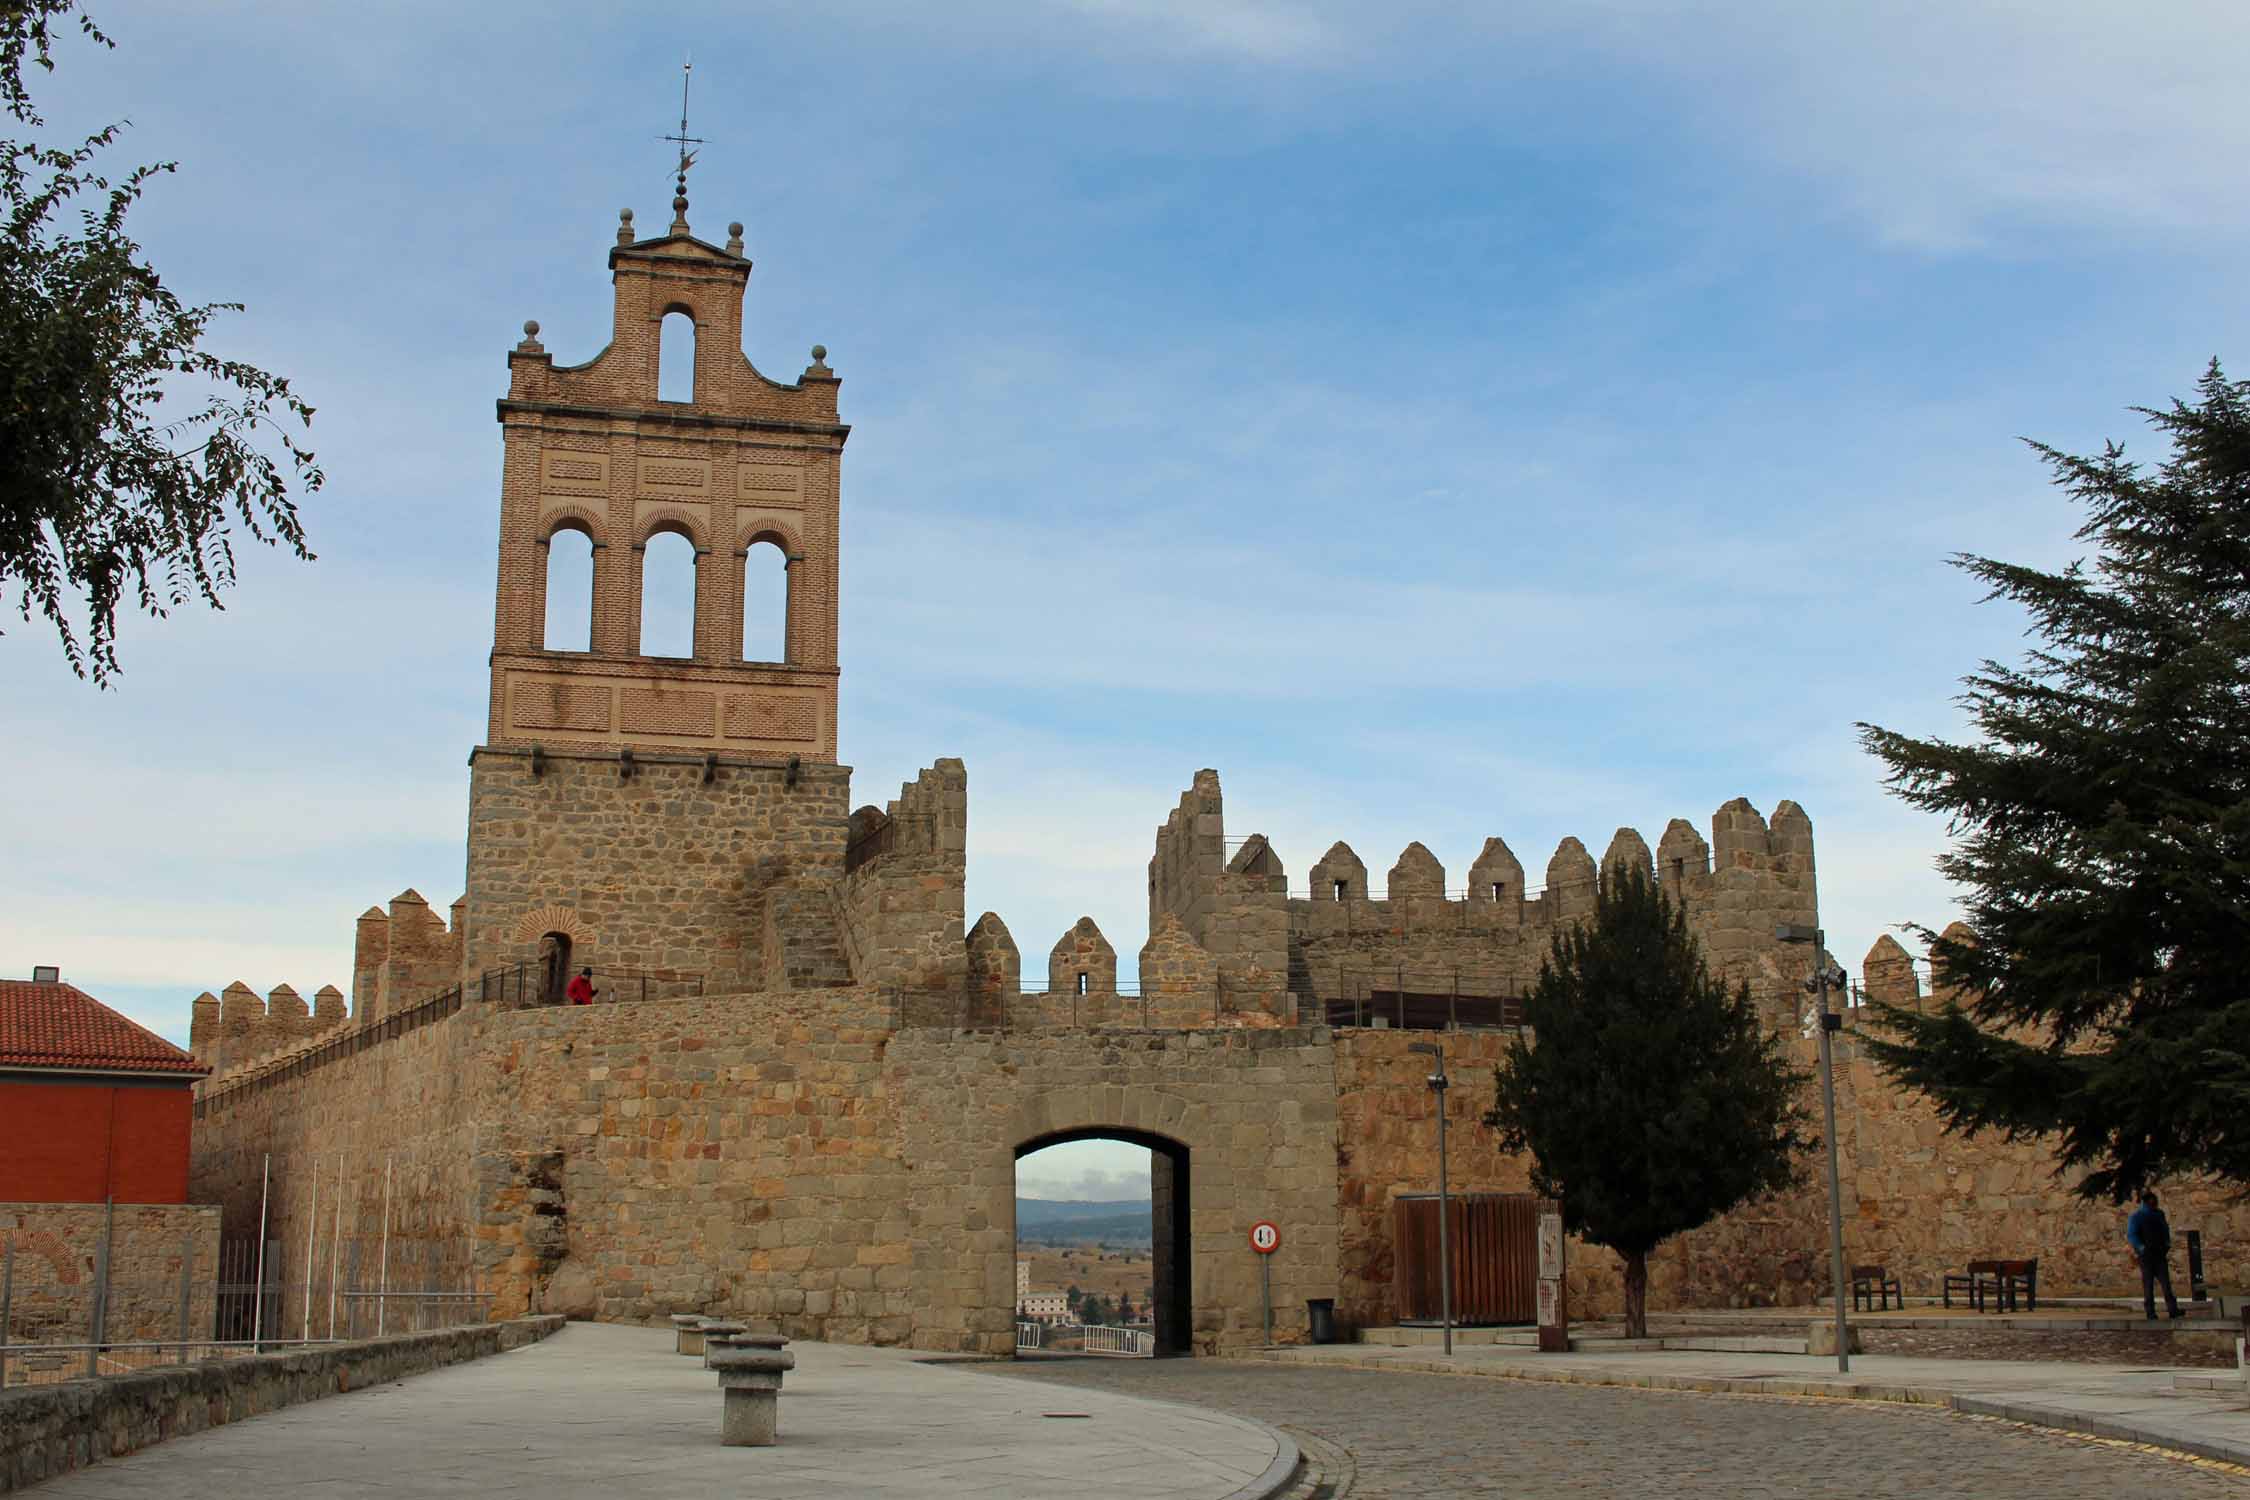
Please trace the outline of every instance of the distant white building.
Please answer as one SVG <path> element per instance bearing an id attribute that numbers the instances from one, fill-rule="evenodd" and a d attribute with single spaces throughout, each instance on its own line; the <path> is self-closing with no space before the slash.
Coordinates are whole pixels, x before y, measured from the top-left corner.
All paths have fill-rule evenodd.
<path id="1" fill-rule="evenodd" d="M 1067 1293 L 1063 1291 L 1039 1291 L 1019 1290 L 1017 1311 L 1019 1317 L 1048 1324 L 1067 1322 L 1070 1316 Z"/>
<path id="2" fill-rule="evenodd" d="M 1029 1257 L 1018 1257 L 1015 1266 L 1016 1279 L 1015 1290 L 1019 1302 L 1030 1290 L 1029 1282 L 1031 1265 Z"/>

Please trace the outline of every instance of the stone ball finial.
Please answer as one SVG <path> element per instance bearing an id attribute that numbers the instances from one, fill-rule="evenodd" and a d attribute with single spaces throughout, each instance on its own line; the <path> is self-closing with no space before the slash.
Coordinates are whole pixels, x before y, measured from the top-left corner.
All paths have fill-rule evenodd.
<path id="1" fill-rule="evenodd" d="M 526 337 L 535 339 L 540 331 L 540 325 L 536 319 L 524 321 L 523 330 Z"/>
<path id="2" fill-rule="evenodd" d="M 729 236 L 739 239 L 744 233 L 744 225 L 740 222 L 731 222 L 728 226 Z"/>
<path id="3" fill-rule="evenodd" d="M 672 207 L 676 213 L 684 214 L 688 206 L 688 201 L 684 194 L 678 194 L 672 201 Z"/>
<path id="4" fill-rule="evenodd" d="M 817 363 L 825 361 L 828 352 L 825 345 L 816 344 L 810 349 L 811 358 Z"/>
<path id="5" fill-rule="evenodd" d="M 628 224 L 632 223 L 634 219 L 634 211 L 629 207 L 621 208 L 619 216 L 621 222 Z"/>

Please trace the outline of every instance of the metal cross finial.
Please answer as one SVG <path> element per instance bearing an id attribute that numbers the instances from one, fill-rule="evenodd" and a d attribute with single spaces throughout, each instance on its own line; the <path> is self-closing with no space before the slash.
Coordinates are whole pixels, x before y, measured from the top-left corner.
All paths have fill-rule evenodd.
<path id="1" fill-rule="evenodd" d="M 688 110 L 689 88 L 692 76 L 692 60 L 683 61 L 682 111 L 677 133 L 659 138 L 678 144 L 679 152 L 676 169 L 675 214 L 677 218 L 684 218 L 686 207 L 686 180 L 689 169 L 694 165 L 698 153 L 688 148 L 706 143 L 704 139 L 688 135 Z"/>

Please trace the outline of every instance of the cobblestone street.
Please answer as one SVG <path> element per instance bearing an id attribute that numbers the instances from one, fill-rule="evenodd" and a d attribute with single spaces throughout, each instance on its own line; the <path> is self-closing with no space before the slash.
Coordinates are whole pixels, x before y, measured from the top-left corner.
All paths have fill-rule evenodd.
<path id="1" fill-rule="evenodd" d="M 2035 1497 L 2039 1500 L 2104 1500 L 2135 1492 L 2187 1497 L 2250 1495 L 2250 1480 L 2219 1469 L 2105 1442 L 1925 1409 L 1875 1404 L 1602 1389 L 1510 1380 L 1365 1371 L 1296 1369 L 1207 1360 L 1083 1361 L 979 1367 L 978 1375 L 1044 1380 L 1214 1408 L 1295 1429 L 1348 1451 L 1357 1467 L 1350 1495 L 1366 1500 L 1466 1496 L 1550 1497 L 1669 1496 Z"/>

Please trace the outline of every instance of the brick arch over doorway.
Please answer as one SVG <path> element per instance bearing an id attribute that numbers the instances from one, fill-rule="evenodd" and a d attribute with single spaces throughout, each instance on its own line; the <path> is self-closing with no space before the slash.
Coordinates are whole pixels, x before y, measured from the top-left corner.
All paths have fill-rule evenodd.
<path id="1" fill-rule="evenodd" d="M 1151 1233 L 1154 1337 L 1159 1357 L 1193 1354 L 1192 1151 L 1184 1141 L 1138 1128 L 1094 1125 L 1054 1131 L 1019 1142 L 1015 1148 L 1016 1160 L 1052 1146 L 1087 1140 L 1118 1141 L 1150 1150 Z"/>

